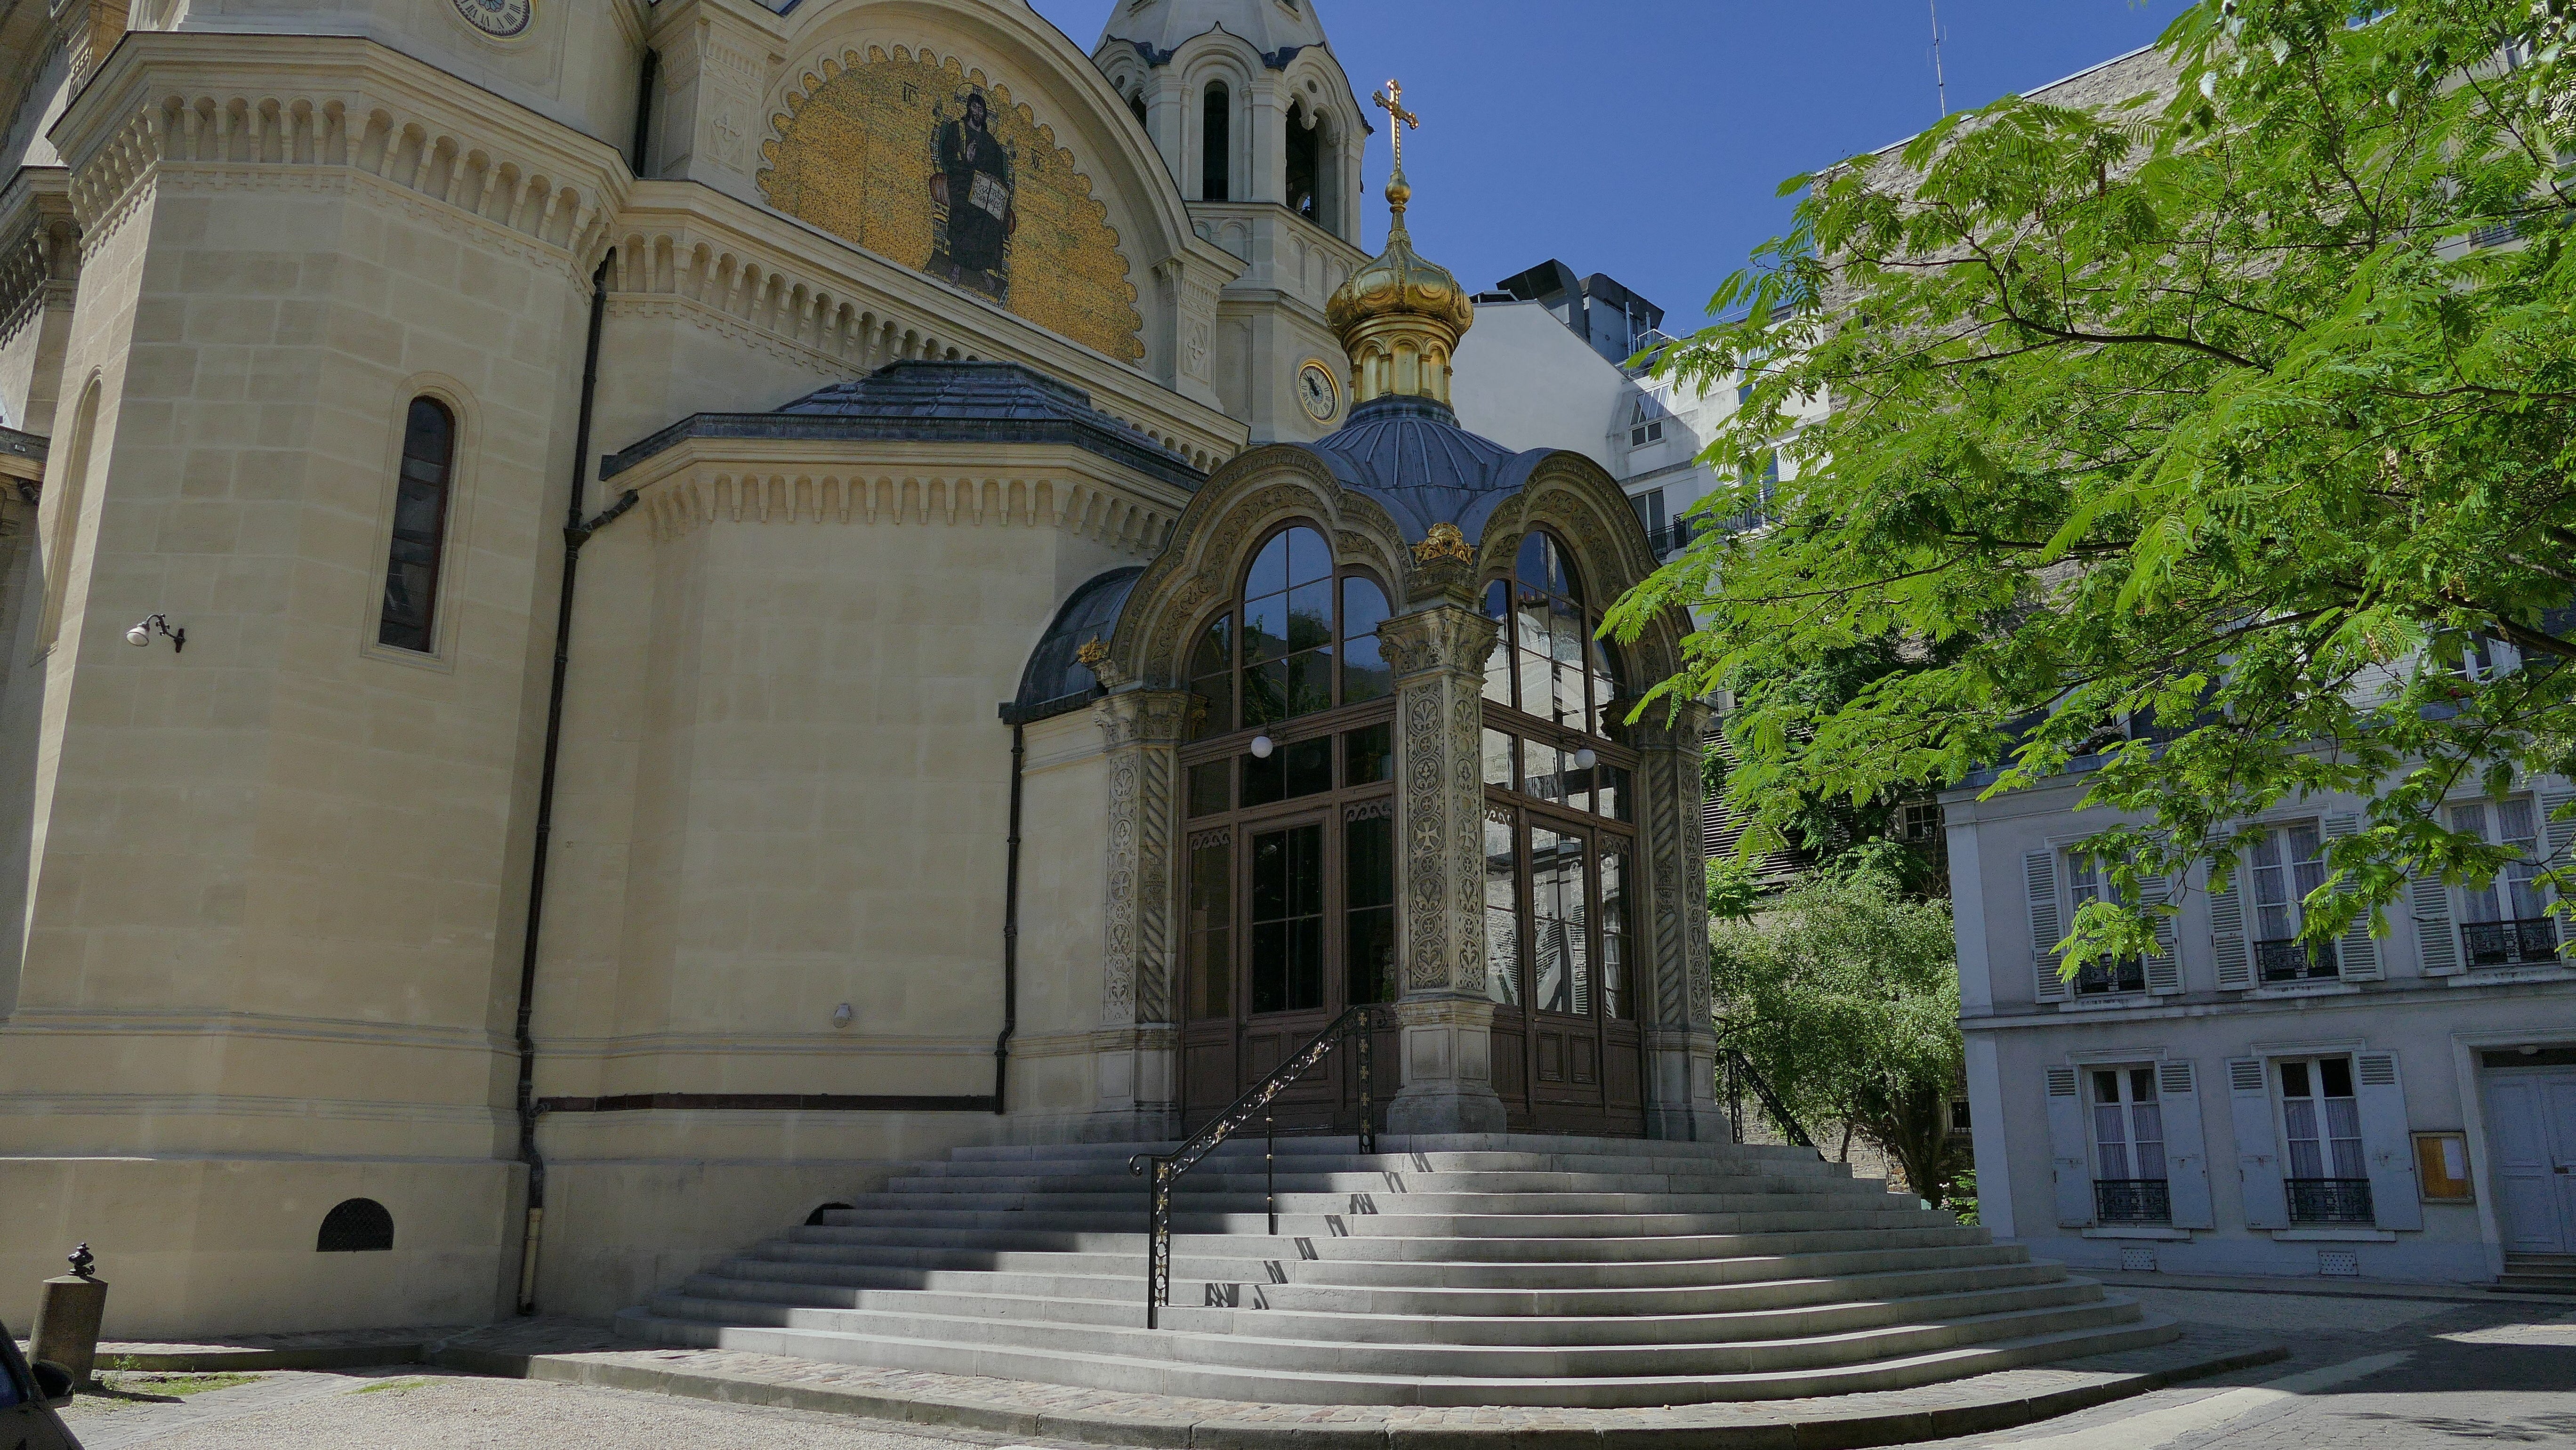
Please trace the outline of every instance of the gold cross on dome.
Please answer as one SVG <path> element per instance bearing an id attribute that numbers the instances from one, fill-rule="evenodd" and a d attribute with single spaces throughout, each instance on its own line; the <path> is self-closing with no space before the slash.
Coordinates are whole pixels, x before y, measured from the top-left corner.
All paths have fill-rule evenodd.
<path id="1" fill-rule="evenodd" d="M 1404 108 L 1402 101 L 1402 88 L 1399 80 L 1389 79 L 1385 90 L 1373 96 L 1373 104 L 1387 111 L 1393 120 L 1394 165 L 1400 172 L 1403 134 L 1407 127 L 1419 129 L 1420 119 L 1417 114 Z"/>

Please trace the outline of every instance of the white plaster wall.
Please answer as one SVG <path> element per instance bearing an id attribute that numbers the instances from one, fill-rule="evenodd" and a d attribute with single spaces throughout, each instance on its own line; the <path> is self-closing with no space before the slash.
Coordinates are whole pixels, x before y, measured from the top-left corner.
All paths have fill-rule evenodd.
<path id="1" fill-rule="evenodd" d="M 1479 303 L 1474 325 L 1458 343 L 1451 397 L 1462 427 L 1516 450 L 1547 448 L 1576 452 L 1617 473 L 1621 463 L 1608 446 L 1609 431 L 1629 382 L 1620 369 L 1603 359 L 1538 302 Z"/>

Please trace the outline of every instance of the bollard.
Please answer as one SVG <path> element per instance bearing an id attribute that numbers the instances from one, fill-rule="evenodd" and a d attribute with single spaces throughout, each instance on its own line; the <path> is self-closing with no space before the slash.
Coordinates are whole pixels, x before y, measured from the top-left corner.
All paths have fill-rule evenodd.
<path id="1" fill-rule="evenodd" d="M 28 1356 L 31 1361 L 52 1361 L 68 1371 L 77 1387 L 95 1388 L 94 1367 L 108 1283 L 93 1276 L 90 1249 L 84 1242 L 70 1257 L 73 1274 L 44 1281 Z"/>

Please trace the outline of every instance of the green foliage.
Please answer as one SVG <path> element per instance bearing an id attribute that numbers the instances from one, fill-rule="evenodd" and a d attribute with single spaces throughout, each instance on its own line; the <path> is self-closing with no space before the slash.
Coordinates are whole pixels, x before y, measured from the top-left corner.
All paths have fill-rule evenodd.
<path id="1" fill-rule="evenodd" d="M 1712 920 L 1722 922 L 1748 919 L 1753 913 L 1759 902 L 1759 885 L 1756 871 L 1749 861 L 1741 857 L 1708 860 L 1705 867 L 1706 877 L 1707 907 Z"/>
<path id="2" fill-rule="evenodd" d="M 2437 807 L 2448 791 L 2576 765 L 2576 416 L 2576 254 L 2566 156 L 2576 153 L 2568 0 L 2205 0 L 2174 22 L 2139 96 L 2093 110 L 2008 99 L 1946 120 L 1903 148 L 1804 177 L 1794 227 L 1723 285 L 1712 311 L 1750 310 L 1665 352 L 1659 370 L 1706 387 L 1745 377 L 1751 392 L 1704 456 L 1747 481 L 1811 399 L 1830 411 L 1795 438 L 1778 527 L 1750 537 L 1707 533 L 1612 611 L 1622 636 L 1676 605 L 1699 612 L 1675 696 L 1739 685 L 1732 795 L 1787 836 L 1825 799 L 1861 803 L 1994 767 L 2000 792 L 2098 755 L 2083 800 L 2139 819 L 2090 842 L 2127 889 L 2206 859 L 2223 882 L 2252 838 L 2238 823 L 2273 804 L 2333 790 L 2375 798 L 2361 833 L 2334 841 L 2304 929 L 2325 938 L 2396 895 L 2409 871 L 2464 881 L 2494 872 L 2500 851 L 2449 830 Z M 2151 949 L 2147 914 L 2098 903 L 2077 915 L 2068 961 Z M 2509 642 L 2526 666 L 2503 674 L 2460 668 L 2482 638 Z M 1729 514 L 1759 498 L 1751 481 L 1705 506 Z"/>
<path id="3" fill-rule="evenodd" d="M 1882 875 L 1829 873 L 1811 876 L 1777 898 L 1759 918 L 1718 924 L 1712 933 L 1712 967 L 1721 1043 L 1741 1049 L 1811 1132 L 1826 1121 L 1847 1122 L 1903 1165 L 1917 1193 L 1938 1204 L 1959 1164 L 1947 1138 L 1947 1099 L 1962 1069 L 1964 1047 L 1957 1023 L 1959 992 L 1949 909 L 1942 903 L 1910 900 Z"/>

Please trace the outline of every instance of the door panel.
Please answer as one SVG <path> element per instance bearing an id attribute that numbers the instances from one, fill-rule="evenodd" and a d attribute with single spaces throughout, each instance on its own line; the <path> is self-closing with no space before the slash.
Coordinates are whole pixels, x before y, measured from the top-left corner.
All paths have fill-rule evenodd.
<path id="1" fill-rule="evenodd" d="M 2552 1163 L 2552 1189 L 2562 1252 L 2576 1249 L 2576 1077 L 2553 1077 L 2544 1080 L 2543 1103 L 2547 1116 Z"/>
<path id="2" fill-rule="evenodd" d="M 2491 1078 L 2488 1088 L 2494 1173 L 2505 1247 L 2512 1252 L 2556 1253 L 2569 1251 L 2559 1209 L 2559 1195 L 2544 1117 L 2543 1079 L 2533 1075 Z"/>

